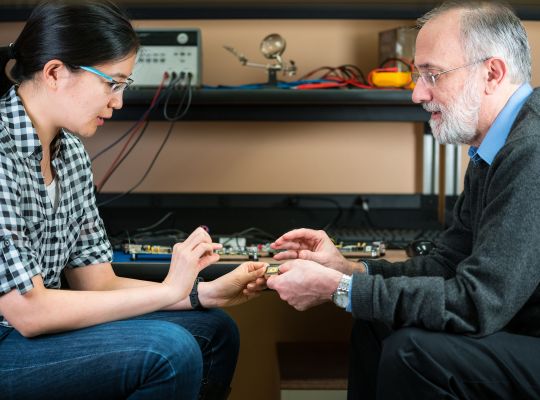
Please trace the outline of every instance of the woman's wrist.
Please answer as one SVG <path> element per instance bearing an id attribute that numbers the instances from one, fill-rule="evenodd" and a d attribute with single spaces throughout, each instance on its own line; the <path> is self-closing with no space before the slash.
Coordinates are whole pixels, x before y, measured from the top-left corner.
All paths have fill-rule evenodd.
<path id="1" fill-rule="evenodd" d="M 203 308 L 214 308 L 219 306 L 216 301 L 212 294 L 213 293 L 212 288 L 212 282 L 207 282 L 201 281 L 198 286 L 198 292 L 199 302 Z"/>

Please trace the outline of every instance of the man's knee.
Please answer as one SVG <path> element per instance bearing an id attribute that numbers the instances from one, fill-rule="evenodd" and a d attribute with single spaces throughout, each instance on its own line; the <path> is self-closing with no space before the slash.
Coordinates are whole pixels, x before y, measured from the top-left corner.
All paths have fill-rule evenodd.
<path id="1" fill-rule="evenodd" d="M 436 332 L 432 332 L 412 327 L 397 330 L 384 340 L 382 352 L 379 367 L 379 376 L 388 379 L 394 379 L 400 376 L 412 375 L 435 376 L 444 375 L 445 367 L 450 361 L 453 364 L 460 360 L 455 360 L 456 357 L 455 350 L 446 339 L 447 334 Z"/>

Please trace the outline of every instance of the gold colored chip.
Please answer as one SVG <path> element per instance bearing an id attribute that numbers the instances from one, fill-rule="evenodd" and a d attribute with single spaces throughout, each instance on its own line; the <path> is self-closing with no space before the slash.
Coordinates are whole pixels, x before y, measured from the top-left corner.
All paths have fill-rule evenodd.
<path id="1" fill-rule="evenodd" d="M 268 277 L 272 275 L 278 275 L 279 273 L 279 265 L 270 265 L 266 267 L 265 273 L 265 277 Z"/>

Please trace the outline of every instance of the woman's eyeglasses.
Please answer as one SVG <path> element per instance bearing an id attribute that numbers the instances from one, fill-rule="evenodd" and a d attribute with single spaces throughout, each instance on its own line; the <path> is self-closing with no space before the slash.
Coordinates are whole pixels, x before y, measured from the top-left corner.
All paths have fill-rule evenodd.
<path id="1" fill-rule="evenodd" d="M 112 93 L 117 93 L 121 92 L 132 84 L 133 80 L 131 78 L 127 78 L 127 80 L 123 82 L 119 82 L 110 76 L 102 72 L 95 68 L 87 66 L 76 66 L 73 68 L 78 68 L 94 74 L 99 76 L 107 80 L 106 84 L 107 83 L 110 87 Z"/>

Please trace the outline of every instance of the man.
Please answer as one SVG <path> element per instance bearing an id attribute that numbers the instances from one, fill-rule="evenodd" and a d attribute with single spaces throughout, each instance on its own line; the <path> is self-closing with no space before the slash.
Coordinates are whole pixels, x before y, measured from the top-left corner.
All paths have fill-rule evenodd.
<path id="1" fill-rule="evenodd" d="M 471 160 L 465 178 L 464 189 L 455 206 L 452 225 L 441 237 L 433 253 L 392 264 L 382 260 L 354 263 L 344 259 L 324 232 L 302 229 L 289 232 L 275 241 L 274 248 L 286 250 L 275 257 L 286 261 L 280 268 L 281 275 L 269 278 L 267 285 L 295 308 L 303 310 L 331 299 L 351 312 L 356 321 L 352 334 L 349 385 L 349 398 L 408 399 L 481 399 L 502 398 L 511 399 L 540 398 L 540 269 L 537 245 L 540 235 L 540 91 L 530 88 L 530 52 L 526 34 L 518 18 L 504 5 L 485 3 L 447 3 L 421 17 L 415 52 L 416 84 L 412 98 L 431 113 L 430 126 L 439 143 L 469 144 Z"/>

